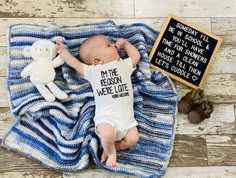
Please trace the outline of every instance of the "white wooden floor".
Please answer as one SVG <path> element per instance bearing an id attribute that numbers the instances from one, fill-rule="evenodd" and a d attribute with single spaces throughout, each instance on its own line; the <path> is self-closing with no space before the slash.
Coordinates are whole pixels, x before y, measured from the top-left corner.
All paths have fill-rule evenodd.
<path id="1" fill-rule="evenodd" d="M 0 140 L 14 121 L 10 114 L 6 88 L 7 50 L 7 29 L 9 24 L 20 23 L 32 23 L 47 24 L 51 22 L 55 22 L 60 25 L 74 25 L 91 22 L 100 22 L 108 19 L 112 19 L 118 24 L 138 22 L 144 22 L 159 31 L 166 16 L 171 13 L 183 18 L 219 36 L 223 37 L 224 41 L 218 53 L 215 61 L 210 72 L 204 88 L 207 96 L 210 100 L 214 102 L 215 110 L 211 118 L 197 125 L 190 124 L 184 115 L 178 114 L 176 137 L 173 153 L 165 178 L 236 178 L 236 68 L 236 0 L 137 0 L 50 0 L 0 0 Z M 24 177 L 30 178 L 35 177 L 50 177 L 79 178 L 83 177 L 90 178 L 107 178 L 113 177 L 126 178 L 129 176 L 121 175 L 116 175 L 94 168 L 81 173 L 75 173 L 71 174 L 53 171 L 43 167 L 39 164 L 13 152 L 8 151 L 4 148 L 0 148 L 0 178 L 6 178 L 15 177 L 19 178 Z M 176 82 L 177 93 L 184 94 L 190 90 L 181 84 Z"/>

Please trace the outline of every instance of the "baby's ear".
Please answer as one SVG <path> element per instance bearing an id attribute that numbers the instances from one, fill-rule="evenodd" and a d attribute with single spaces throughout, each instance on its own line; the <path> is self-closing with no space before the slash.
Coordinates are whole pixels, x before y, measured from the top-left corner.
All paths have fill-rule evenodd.
<path id="1" fill-rule="evenodd" d="M 23 53 L 24 57 L 31 57 L 32 56 L 31 53 L 31 46 L 26 47 L 24 48 Z"/>
<path id="2" fill-rule="evenodd" d="M 103 64 L 104 62 L 102 59 L 98 58 L 93 58 L 93 64 L 97 65 L 98 64 Z"/>

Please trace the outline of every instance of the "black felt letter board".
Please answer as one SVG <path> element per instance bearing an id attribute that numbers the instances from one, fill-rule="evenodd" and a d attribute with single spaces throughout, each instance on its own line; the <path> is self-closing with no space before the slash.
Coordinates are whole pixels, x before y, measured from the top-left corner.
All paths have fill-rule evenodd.
<path id="1" fill-rule="evenodd" d="M 201 88 L 203 85 L 206 78 L 211 65 L 215 57 L 217 51 L 222 41 L 221 37 L 218 37 L 211 33 L 205 31 L 173 15 L 169 15 L 154 45 L 149 57 L 151 61 L 151 67 L 167 74 L 174 79 L 190 87 L 195 88 Z"/>

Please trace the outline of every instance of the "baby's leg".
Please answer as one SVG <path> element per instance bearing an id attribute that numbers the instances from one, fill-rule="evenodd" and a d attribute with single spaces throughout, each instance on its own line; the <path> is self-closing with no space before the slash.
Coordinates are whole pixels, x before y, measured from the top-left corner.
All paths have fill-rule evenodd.
<path id="1" fill-rule="evenodd" d="M 113 167 L 116 166 L 116 151 L 114 141 L 115 143 L 115 129 L 109 124 L 105 123 L 101 123 L 97 125 L 97 131 L 100 136 L 101 141 L 103 149 L 103 152 L 102 159 L 105 159 L 106 155 L 107 155 L 106 165 L 109 167 Z"/>
<path id="2" fill-rule="evenodd" d="M 134 127 L 130 129 L 127 132 L 126 136 L 124 137 L 125 138 L 115 144 L 116 149 L 117 151 L 126 149 L 131 147 L 137 144 L 137 143 L 139 139 L 139 134 L 137 128 L 138 127 Z"/>

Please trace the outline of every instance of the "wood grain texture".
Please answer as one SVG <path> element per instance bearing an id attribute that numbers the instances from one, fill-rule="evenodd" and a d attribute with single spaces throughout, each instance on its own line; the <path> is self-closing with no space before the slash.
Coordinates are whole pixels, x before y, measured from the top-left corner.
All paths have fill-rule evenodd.
<path id="1" fill-rule="evenodd" d="M 8 64 L 7 49 L 6 47 L 0 47 L 0 77 L 4 77 L 2 76 L 6 77 L 7 73 Z"/>
<path id="2" fill-rule="evenodd" d="M 236 48 L 234 46 L 230 45 L 223 45 L 219 50 L 216 56 L 216 58 L 209 72 L 209 74 L 213 74 L 232 73 L 236 73 L 236 64 L 235 60 L 236 56 Z"/>
<path id="3" fill-rule="evenodd" d="M 14 175 L 18 177 L 18 175 L 22 177 L 28 175 L 28 177 L 45 177 L 47 176 L 51 178 L 58 177 L 62 177 L 62 173 L 60 172 L 50 170 L 37 162 L 20 155 L 20 154 L 15 153 L 5 149 L 6 148 L 0 147 L 0 171 L 1 177 L 2 175 L 7 177 L 8 176 L 14 176 Z"/>
<path id="4" fill-rule="evenodd" d="M 205 120 L 199 124 L 193 124 L 188 121 L 187 116 L 187 115 L 179 113 L 177 115 L 177 121 L 176 134 L 182 135 L 186 134 L 187 135 L 193 135 L 198 134 L 196 135 L 213 134 L 236 134 L 235 117 L 234 113 L 235 113 L 234 105 L 230 104 L 215 104 L 214 107 L 215 108 L 213 113 L 212 113 L 210 118 Z M 5 132 L 6 133 L 15 121 L 14 117 L 11 114 L 9 108 L 0 108 L 0 140 L 3 136 Z"/>
<path id="5" fill-rule="evenodd" d="M 161 178 L 235 178 L 236 176 L 236 166 L 213 166 L 209 167 L 168 167 L 166 172 L 164 176 Z M 86 171 L 78 173 L 64 173 L 63 176 L 65 178 L 108 178 L 112 177 L 117 178 L 135 178 L 132 176 L 127 176 L 120 174 L 113 174 L 100 169 L 96 169 L 91 172 L 92 171 Z"/>
<path id="6" fill-rule="evenodd" d="M 177 135 L 175 140 L 175 144 L 173 152 L 173 156 L 171 158 L 170 162 L 170 166 L 207 166 L 207 162 L 206 141 L 205 136 L 197 135 Z M 39 164 L 38 162 L 31 160 L 14 152 L 8 151 L 4 148 L 0 148 L 0 172 L 29 172 L 34 170 L 36 171 L 50 173 L 53 175 L 58 172 L 53 172 Z M 102 177 L 107 177 L 111 176 L 111 174 L 97 169 L 91 168 L 87 171 L 80 172 L 76 174 L 70 173 L 64 174 L 64 177 L 83 177 L 82 175 L 90 177 L 94 177 L 98 176 L 103 175 Z M 128 176 L 123 175 L 122 178 L 127 178 Z M 115 176 L 119 177 L 122 176 L 118 174 Z"/>
<path id="7" fill-rule="evenodd" d="M 236 85 L 236 73 L 234 74 L 209 74 L 208 79 L 207 77 L 206 83 L 204 88 L 206 97 L 210 100 L 215 103 L 227 104 L 231 104 L 236 103 L 236 89 L 235 91 Z M 0 107 L 9 107 L 9 104 L 7 96 L 6 85 L 6 78 L 4 77 L 0 77 L 0 96 L 2 96 L 0 100 Z M 189 88 L 180 83 L 176 82 L 176 88 L 178 93 L 183 96 L 190 90 Z"/>
<path id="8" fill-rule="evenodd" d="M 6 78 L 4 77 L 0 77 L 0 97 L 1 95 L 0 100 L 0 107 L 9 107 L 8 97 L 6 96 L 8 96 L 6 88 Z"/>
<path id="9" fill-rule="evenodd" d="M 6 133 L 11 127 L 15 122 L 15 120 L 13 116 L 11 116 L 10 111 L 10 109 L 8 108 L 0 108 L 0 138 L 1 140 Z"/>
<path id="10" fill-rule="evenodd" d="M 229 166 L 236 165 L 236 134 L 232 134 L 234 135 L 207 135 L 206 138 L 208 154 L 208 165 L 212 166 L 227 165 Z"/>
<path id="11" fill-rule="evenodd" d="M 224 42 L 222 42 L 226 45 L 231 45 L 235 46 L 236 44 L 236 18 L 212 18 L 211 22 L 212 26 L 212 32 L 217 35 L 222 36 L 224 38 Z M 234 3 L 236 3 L 235 0 Z"/>
<path id="12" fill-rule="evenodd" d="M 213 74 L 208 76 L 205 86 L 205 93 L 207 97 L 208 95 L 208 99 L 216 103 L 236 103 L 236 89 L 235 91 L 236 85 L 236 73 L 232 73 L 234 74 Z"/>
<path id="13" fill-rule="evenodd" d="M 168 13 L 173 13 L 178 16 L 183 17 L 236 17 L 235 9 L 236 7 L 236 2 L 233 0 L 227 0 L 223 1 L 219 0 L 207 0 L 209 1 L 201 0 L 180 0 L 176 1 L 168 0 L 163 1 L 161 0 L 135 0 L 135 16 L 136 18 L 145 17 L 167 17 Z"/>
<path id="14" fill-rule="evenodd" d="M 42 172 L 35 170 L 31 170 L 33 171 L 22 172 L 24 171 L 20 172 L 4 172 L 0 173 L 1 174 L 1 178 L 63 178 L 63 174 L 58 174 L 50 171 L 46 171 Z"/>
<path id="15" fill-rule="evenodd" d="M 236 48 L 235 48 L 232 46 L 226 45 L 221 47 L 212 66 L 212 67 L 209 72 L 211 74 L 230 73 L 236 73 L 236 69 L 235 71 L 236 65 L 235 61 L 236 55 Z M 0 47 L 0 76 L 6 76 L 8 60 L 7 49 L 6 47 Z M 153 26 L 155 27 L 154 24 Z"/>
<path id="16" fill-rule="evenodd" d="M 176 134 L 227 134 L 236 134 L 235 120 L 234 109 L 234 105 L 232 104 L 215 104 L 214 107 L 214 112 L 212 113 L 210 118 L 205 120 L 199 124 L 193 124 L 187 119 L 187 115 L 179 113 L 177 115 L 177 121 Z"/>
<path id="17" fill-rule="evenodd" d="M 134 11 L 133 0 L 118 0 L 120 1 L 112 0 L 98 0 L 94 1 L 88 0 L 73 0 L 75 1 L 67 0 L 41 0 L 40 3 L 36 0 L 29 1 L 27 0 L 21 0 L 20 2 L 17 0 L 6 0 L 0 4 L 0 16 L 9 18 L 14 17 L 22 18 L 31 17 L 88 17 L 86 18 L 93 17 L 123 17 L 127 18 L 134 17 Z"/>
<path id="18" fill-rule="evenodd" d="M 45 25 L 49 25 L 52 23 L 56 24 L 59 26 L 73 26 L 86 23 L 93 23 L 102 22 L 108 20 L 112 20 L 117 24 L 123 24 L 140 23 L 144 23 L 155 29 L 156 31 L 160 31 L 161 28 L 165 20 L 165 18 L 147 18 L 149 19 L 141 18 L 136 19 L 116 18 L 7 18 L 9 19 L 4 18 L 0 18 L 1 27 L 0 30 L 0 46 L 7 46 L 7 32 L 10 25 L 18 24 L 21 23 L 34 24 Z M 191 21 L 191 22 L 200 26 L 209 31 L 211 31 L 211 19 L 209 18 L 186 18 L 186 20 Z"/>
<path id="19" fill-rule="evenodd" d="M 209 167 L 170 167 L 168 168 L 166 174 L 162 177 L 165 178 L 235 178 L 236 176 L 236 166 L 230 166 L 232 167 L 226 166 L 213 166 Z"/>
<path id="20" fill-rule="evenodd" d="M 173 152 L 172 156 L 170 160 L 169 166 L 179 166 L 179 165 L 188 167 L 189 166 L 206 166 L 207 164 L 207 157 L 206 140 L 204 135 L 176 135 L 175 141 L 174 144 Z"/>
<path id="21" fill-rule="evenodd" d="M 226 104 L 227 103 L 231 104 L 236 103 L 236 89 L 235 91 L 236 85 L 236 74 L 234 73 L 230 73 L 228 74 L 209 74 L 207 78 L 206 82 L 204 86 L 205 94 L 206 98 L 210 100 L 215 103 L 222 103 Z M 176 88 L 178 93 L 183 96 L 189 91 L 190 91 L 190 88 L 187 87 L 180 83 L 176 82 Z"/>
<path id="22" fill-rule="evenodd" d="M 91 169 L 88 171 L 84 171 L 76 173 L 65 173 L 63 174 L 63 178 L 137 178 L 139 177 L 124 175 L 125 174 L 112 173 L 104 170 L 98 169 Z"/>
<path id="23" fill-rule="evenodd" d="M 207 98 L 214 102 L 215 109 L 210 118 L 197 125 L 189 123 L 186 115 L 178 113 L 177 118 L 176 138 L 173 149 L 173 154 L 170 162 L 170 166 L 167 170 L 166 174 L 163 178 L 236 178 L 236 127 L 235 123 L 236 117 L 236 36 L 236 0 L 227 0 L 223 1 L 217 0 L 180 0 L 176 1 L 166 0 L 165 1 L 159 0 L 95 0 L 44 0 L 40 1 L 32 0 L 2 0 L 0 3 L 0 22 L 1 26 L 0 31 L 0 142 L 15 120 L 10 114 L 6 88 L 7 62 L 8 57 L 7 50 L 7 33 L 9 25 L 20 23 L 27 23 L 45 25 L 55 23 L 61 26 L 67 25 L 72 26 L 85 23 L 101 22 L 109 19 L 114 20 L 115 24 L 145 23 L 159 32 L 165 20 L 166 16 L 170 13 L 177 15 L 194 24 L 223 38 L 223 44 L 217 54 L 204 87 Z M 105 177 L 130 178 L 131 176 L 119 174 L 112 174 L 103 170 L 92 168 L 82 172 L 74 173 L 63 173 L 50 170 L 44 167 L 39 163 L 13 152 L 0 147 L 0 178 L 36 178 L 40 177 L 57 178 L 65 177 L 66 178 L 96 178 Z M 178 94 L 183 95 L 191 89 L 175 81 Z"/>

